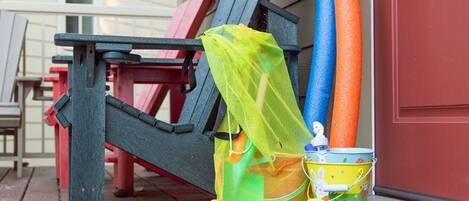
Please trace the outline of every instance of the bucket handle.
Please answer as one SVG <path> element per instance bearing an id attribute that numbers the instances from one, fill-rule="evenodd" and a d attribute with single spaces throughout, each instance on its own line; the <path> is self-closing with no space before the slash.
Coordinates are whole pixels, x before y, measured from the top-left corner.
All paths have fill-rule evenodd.
<path id="1" fill-rule="evenodd" d="M 377 158 L 373 158 L 372 161 L 372 166 L 364 175 L 362 169 L 360 169 L 360 175 L 355 181 L 355 182 L 349 185 L 345 184 L 336 184 L 328 185 L 323 187 L 326 193 L 327 192 L 342 192 L 340 195 L 330 200 L 331 201 L 332 201 L 337 199 L 343 195 L 351 188 L 352 188 L 368 176 L 374 168 L 377 161 Z M 305 168 L 304 162 L 304 158 L 302 158 L 302 169 L 307 178 L 311 181 L 314 181 L 314 179 L 310 177 Z M 307 195 L 308 199 L 310 199 L 309 190 L 311 185 L 308 186 Z"/>

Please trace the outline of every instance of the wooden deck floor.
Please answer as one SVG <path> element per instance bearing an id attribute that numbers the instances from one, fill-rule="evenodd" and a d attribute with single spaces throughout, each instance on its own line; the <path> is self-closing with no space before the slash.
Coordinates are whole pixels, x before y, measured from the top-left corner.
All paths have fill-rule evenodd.
<path id="1" fill-rule="evenodd" d="M 59 189 L 55 175 L 55 167 L 30 167 L 25 168 L 24 177 L 20 179 L 16 178 L 16 172 L 9 168 L 0 168 L 0 201 L 68 201 L 67 189 Z M 111 182 L 112 176 L 110 167 L 107 166 L 105 178 L 105 200 L 108 201 L 195 201 L 210 201 L 213 196 L 191 185 L 184 185 L 178 184 L 168 178 L 159 176 L 151 172 L 147 172 L 142 168 L 136 166 L 135 180 L 136 192 L 134 197 L 120 198 L 115 197 L 112 193 L 113 189 Z M 370 196 L 369 201 L 398 201 L 400 200 L 378 196 Z"/>
<path id="2" fill-rule="evenodd" d="M 68 201 L 67 189 L 60 189 L 57 184 L 54 167 L 29 167 L 24 169 L 24 177 L 20 179 L 16 178 L 16 172 L 10 168 L 0 168 L 0 201 Z M 140 167 L 136 167 L 135 182 L 135 188 L 136 192 L 134 197 L 118 198 L 113 195 L 112 179 L 111 168 L 107 168 L 105 179 L 105 200 L 108 201 L 184 201 L 204 201 L 211 200 L 213 196 L 191 185 L 183 185 L 176 183 L 168 178 L 159 176 L 151 172 L 146 171 Z"/>

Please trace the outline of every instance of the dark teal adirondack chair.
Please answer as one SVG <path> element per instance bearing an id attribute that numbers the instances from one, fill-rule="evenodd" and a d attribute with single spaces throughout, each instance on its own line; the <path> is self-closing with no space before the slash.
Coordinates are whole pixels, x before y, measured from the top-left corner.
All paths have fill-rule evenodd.
<path id="1" fill-rule="evenodd" d="M 55 34 L 55 44 L 59 46 L 70 46 L 74 48 L 74 61 L 68 72 L 72 72 L 70 83 L 72 90 L 56 102 L 55 107 L 57 118 L 62 126 L 71 126 L 70 188 L 69 195 L 71 200 L 102 200 L 104 167 L 102 161 L 104 154 L 102 147 L 105 141 L 161 168 L 209 192 L 214 192 L 213 139 L 219 120 L 223 118 L 225 113 L 224 105 L 210 73 L 207 61 L 203 54 L 194 74 L 190 67 L 194 51 L 203 50 L 200 40 L 149 38 L 68 34 Z M 142 58 L 129 52 L 135 49 L 173 49 L 186 50 L 188 55 L 183 64 L 197 85 L 187 96 L 178 124 L 170 124 L 159 120 L 109 95 L 105 96 L 105 80 L 108 63 L 128 63 L 134 65 L 149 61 L 154 63 L 163 62 L 170 63 L 175 61 Z M 219 3 L 212 22 L 212 27 L 224 24 L 235 24 L 242 23 L 259 30 L 271 32 L 284 50 L 294 91 L 298 95 L 297 62 L 297 24 L 298 18 L 265 0 L 223 0 Z"/>

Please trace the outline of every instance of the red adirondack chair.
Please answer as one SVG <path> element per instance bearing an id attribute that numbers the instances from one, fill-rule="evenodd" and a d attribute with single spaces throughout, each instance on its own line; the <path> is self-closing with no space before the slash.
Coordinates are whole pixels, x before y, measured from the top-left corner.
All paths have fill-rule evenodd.
<path id="1" fill-rule="evenodd" d="M 114 95 L 129 104 L 133 104 L 133 88 L 130 83 L 154 83 L 145 87 L 145 89 L 136 105 L 136 107 L 155 115 L 169 90 L 170 98 L 170 117 L 172 122 L 177 122 L 184 100 L 184 96 L 180 93 L 176 83 L 180 83 L 180 80 L 174 80 L 173 84 L 168 84 L 167 78 L 162 80 L 163 76 L 152 77 L 145 73 L 145 68 L 159 68 L 161 73 L 180 73 L 181 66 L 154 66 L 148 65 L 137 67 L 139 65 L 132 65 L 132 67 L 120 65 L 112 65 L 112 80 L 114 84 Z M 167 31 L 164 37 L 171 38 L 194 38 L 196 35 L 203 20 L 213 1 L 214 0 L 190 0 L 178 6 Z M 127 195 L 133 193 L 133 162 L 136 162 L 145 167 L 162 175 L 168 176 L 178 181 L 183 182 L 183 181 L 172 175 L 144 161 L 126 153 L 110 145 L 105 146 L 114 152 L 114 155 L 106 156 L 106 161 L 115 163 L 114 176 L 113 184 L 117 188 L 120 195 Z M 60 185 L 62 188 L 68 186 L 68 129 L 59 128 L 55 129 L 56 135 L 56 151 L 57 155 L 56 160 Z M 59 73 L 58 78 L 45 77 L 43 81 L 49 81 L 54 83 L 53 90 L 54 88 L 54 100 L 67 91 L 67 67 L 55 67 L 51 69 L 51 73 Z M 182 58 L 186 55 L 179 51 L 161 51 L 158 58 Z M 53 109 L 49 108 L 46 113 L 46 118 L 49 125 L 56 125 Z M 145 75 L 146 80 L 138 79 L 144 77 L 141 75 Z"/>
<path id="2" fill-rule="evenodd" d="M 55 118 L 55 113 L 51 105 L 47 110 L 44 118 L 47 124 L 54 127 L 55 146 L 56 158 L 56 173 L 59 180 L 59 185 L 62 187 L 67 187 L 69 179 L 68 176 L 68 128 L 60 127 Z M 55 102 L 62 94 L 66 93 L 68 89 L 67 80 L 68 71 L 67 67 L 50 67 L 50 73 L 54 74 L 58 74 L 58 76 L 53 76 L 51 75 L 43 77 L 43 82 L 52 82 L 53 92 L 53 102 Z"/>
<path id="3" fill-rule="evenodd" d="M 54 128 L 55 149 L 56 155 L 55 154 L 56 160 L 55 159 L 56 174 L 59 179 L 60 172 L 60 168 L 59 157 L 60 155 L 59 150 L 60 152 L 58 140 L 59 138 L 59 131 L 60 127 L 58 123 L 54 117 L 55 113 L 55 112 L 52 107 L 49 107 L 44 113 L 44 120 L 49 126 L 53 126 Z M 59 77 L 53 76 L 44 76 L 42 82 L 51 82 L 53 86 L 53 88 L 58 88 L 58 83 Z M 58 90 L 53 90 L 53 101 L 57 100 Z"/>

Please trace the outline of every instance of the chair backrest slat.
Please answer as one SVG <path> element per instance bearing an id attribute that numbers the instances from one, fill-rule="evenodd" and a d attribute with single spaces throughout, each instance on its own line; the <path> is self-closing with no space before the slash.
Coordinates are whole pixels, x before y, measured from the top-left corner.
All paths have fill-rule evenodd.
<path id="1" fill-rule="evenodd" d="M 281 9 L 267 1 L 263 0 L 224 0 L 219 2 L 214 18 L 211 25 L 213 27 L 219 26 L 223 24 L 241 24 L 249 25 L 258 30 L 265 30 L 271 32 L 278 41 L 283 44 L 297 45 L 296 28 L 297 19 L 287 19 L 287 13 L 280 14 Z M 221 101 L 219 92 L 215 85 L 214 81 L 210 72 L 205 54 L 204 53 L 199 61 L 196 73 L 196 77 L 197 87 L 187 95 L 179 121 L 179 123 L 187 123 L 194 124 L 195 131 L 202 133 L 208 130 L 214 129 L 216 119 L 223 117 L 224 112 L 217 112 L 218 104 Z M 293 88 L 296 95 L 298 92 L 298 83 L 297 79 L 298 63 L 296 56 L 291 56 L 287 55 L 288 59 L 287 64 L 291 79 Z M 266 4 L 264 8 L 260 7 L 261 4 Z M 266 26 L 265 21 L 268 21 L 268 25 Z"/>
<path id="2" fill-rule="evenodd" d="M 211 3 L 211 0 L 189 0 L 178 6 L 175 12 L 176 14 L 172 19 L 164 38 L 194 38 L 203 20 L 207 10 Z M 180 58 L 184 56 L 184 51 L 172 50 L 162 50 L 159 54 L 158 58 Z"/>
<path id="3" fill-rule="evenodd" d="M 215 108 L 219 97 L 219 93 L 216 87 L 208 66 L 208 63 L 204 53 L 199 61 L 196 73 L 196 77 L 197 87 L 187 95 L 179 121 L 181 123 L 191 123 L 195 125 L 195 129 L 200 132 L 203 132 L 211 115 Z M 255 0 L 224 0 L 219 2 L 215 15 L 212 21 L 211 27 L 215 27 L 224 24 L 237 24 L 242 23 L 248 25 L 250 21 L 258 2 Z"/>
<path id="4" fill-rule="evenodd" d="M 165 34 L 165 38 L 194 38 L 198 31 L 213 0 L 188 0 L 177 7 L 177 8 Z M 158 85 L 154 84 L 146 84 L 140 96 L 134 105 L 143 111 L 154 115 L 158 109 L 156 102 L 160 91 Z M 161 50 L 158 54 L 158 58 L 183 58 L 187 52 L 181 50 Z"/>
<path id="5" fill-rule="evenodd" d="M 23 43 L 26 30 L 27 21 L 26 18 L 22 17 L 10 12 L 4 11 L 0 11 L 0 102 L 10 102 L 13 94 L 15 79 L 18 68 L 21 50 Z"/>

